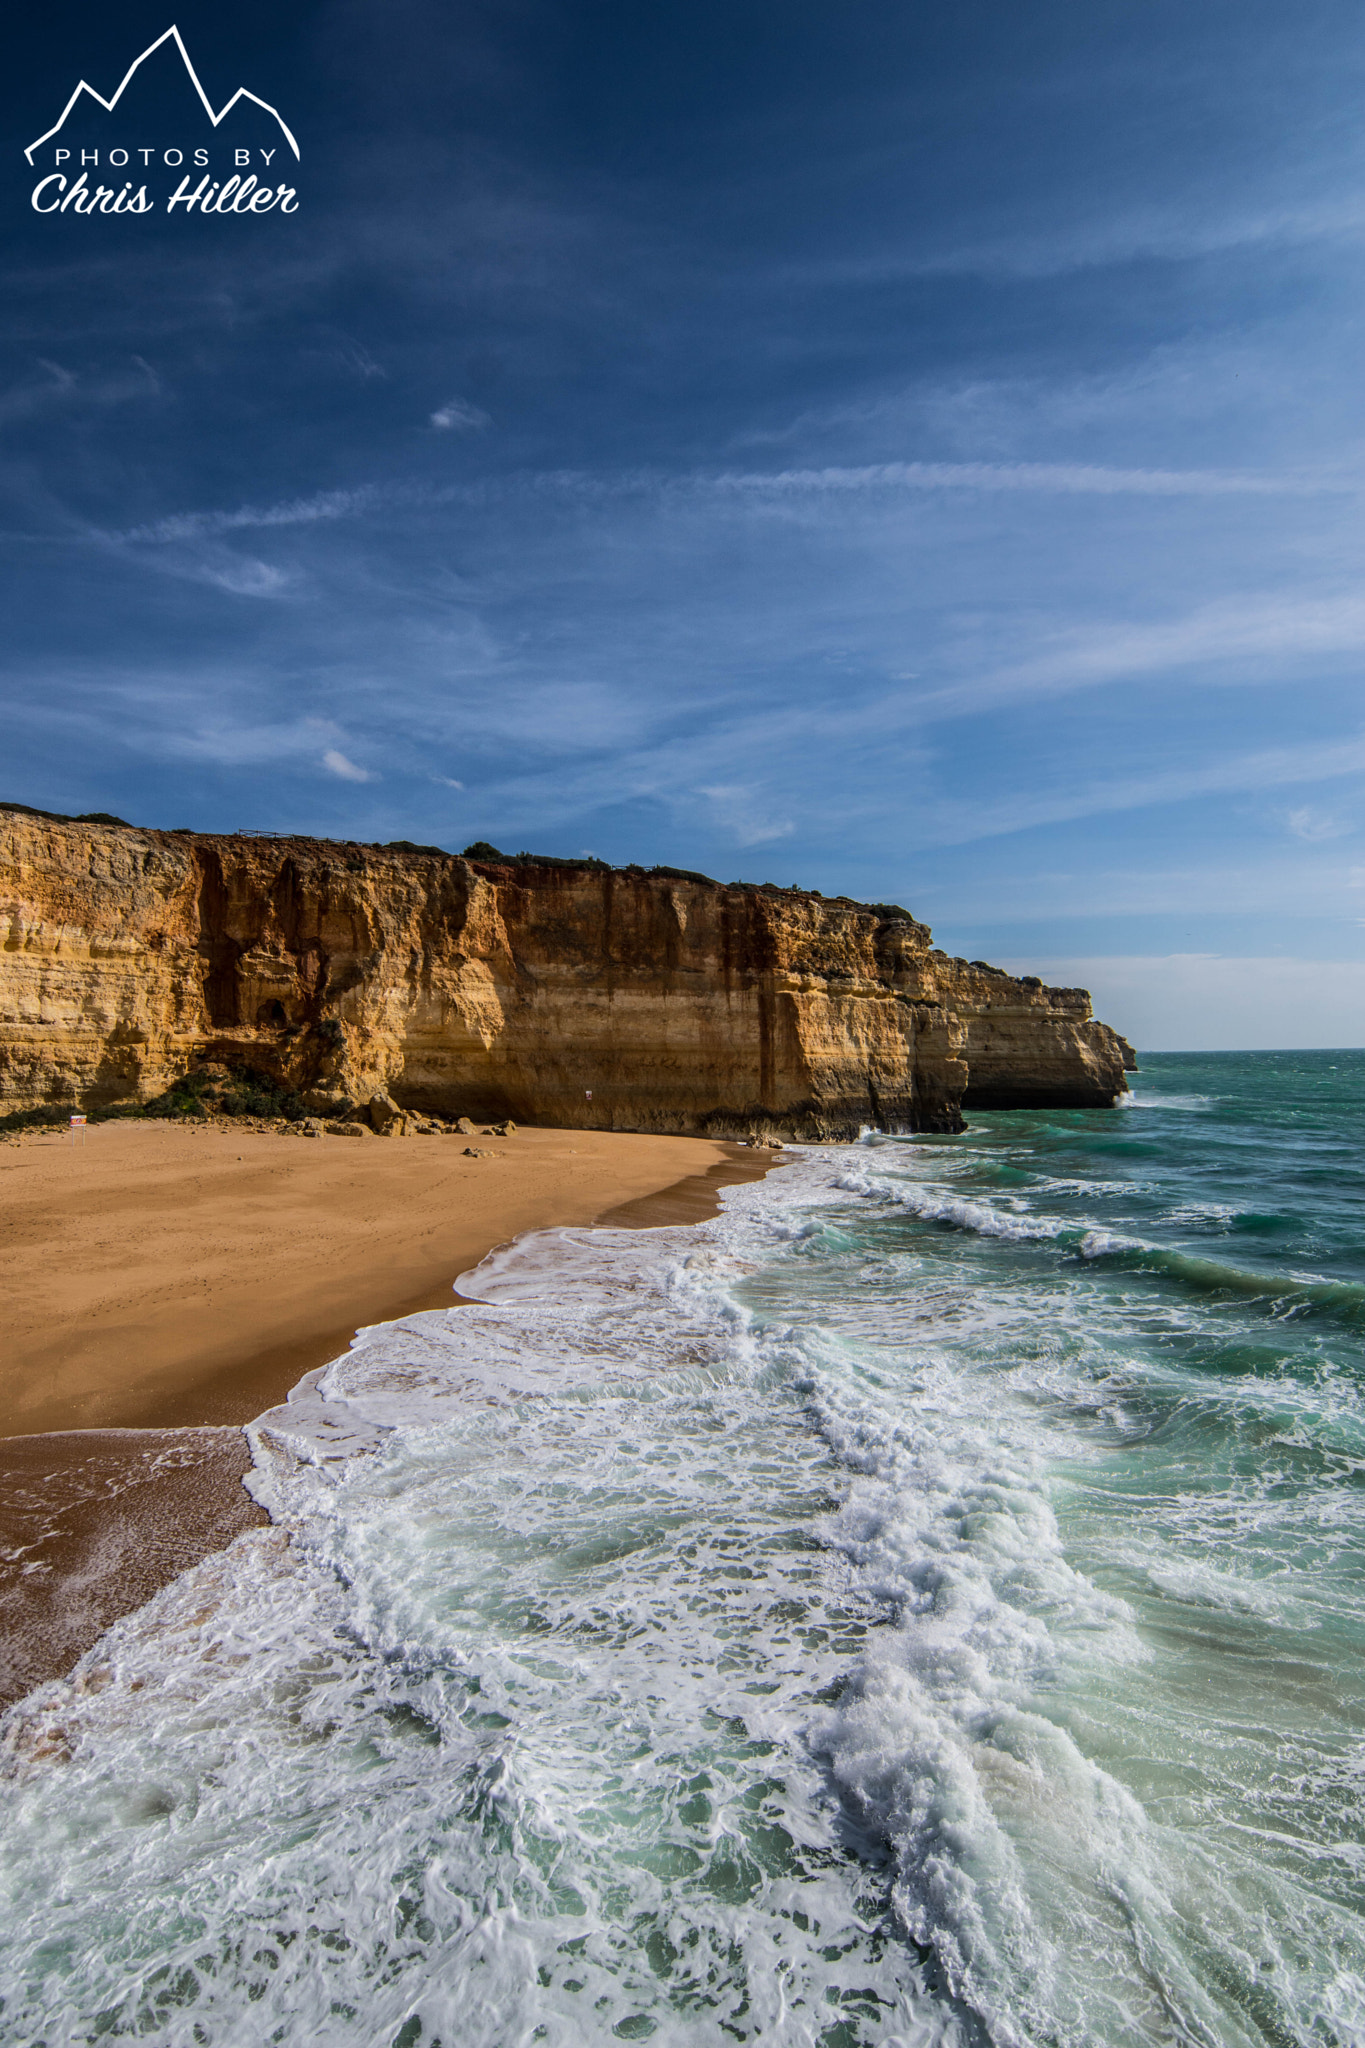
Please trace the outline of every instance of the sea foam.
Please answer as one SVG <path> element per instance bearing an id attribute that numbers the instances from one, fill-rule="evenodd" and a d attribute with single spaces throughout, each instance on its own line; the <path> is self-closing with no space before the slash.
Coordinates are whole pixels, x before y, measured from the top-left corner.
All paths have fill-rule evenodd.
<path id="1" fill-rule="evenodd" d="M 0 1990 L 12 2038 L 55 2043 L 129 2034 L 180 2044 L 315 2038 L 368 2044 L 780 2040 L 797 2048 L 1226 2044 L 1352 2038 L 1365 1955 L 1348 1906 L 1265 1841 L 1343 1805 L 1346 1764 L 1317 1756 L 1321 1793 L 1259 1786 L 1249 1748 L 1220 1752 L 1180 1703 L 1199 1651 L 1166 1647 L 1168 1612 L 1216 1652 L 1259 1646 L 1255 1708 L 1280 1684 L 1277 1642 L 1332 1598 L 1348 1499 L 1307 1466 L 1327 1428 L 1344 1445 L 1360 1408 L 1336 1381 L 1242 1380 L 1230 1408 L 1217 1375 L 1137 1353 L 1122 1257 L 1076 1258 L 1079 1224 L 1038 1214 L 1024 1195 L 966 1191 L 929 1148 L 903 1147 L 872 1174 L 866 1147 L 799 1153 L 770 1181 L 727 1190 L 720 1217 L 689 1229 L 536 1233 L 459 1279 L 474 1305 L 377 1326 L 253 1427 L 253 1488 L 276 1522 L 188 1574 L 7 1718 Z M 1279 1432 L 1301 1478 L 1296 1519 L 1263 1449 L 1264 1490 L 1238 1474 Z M 1303 1567 L 1303 1509 L 1325 1530 L 1318 1581 Z M 1003 1263 L 988 1273 L 941 1264 L 973 1240 Z M 1205 1819 L 1181 1817 L 1193 1757 L 1205 1775 Z M 1204 1312 L 1198 1292 L 1169 1326 L 1184 1338 Z M 1263 1832 L 1249 1856 L 1234 1829 L 1254 1813 Z"/>

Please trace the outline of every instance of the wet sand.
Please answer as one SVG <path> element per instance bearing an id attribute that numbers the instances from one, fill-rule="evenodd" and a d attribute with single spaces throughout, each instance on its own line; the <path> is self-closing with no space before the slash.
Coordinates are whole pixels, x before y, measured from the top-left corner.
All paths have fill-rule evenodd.
<path id="1" fill-rule="evenodd" d="M 244 1529 L 267 1519 L 240 1484 L 250 1462 L 246 1439 L 238 1427 L 208 1429 L 83 1431 L 10 1438 L 0 1443 L 0 1706 L 20 1698 L 42 1680 L 62 1675 L 119 1615 L 130 1611 L 210 1552 L 224 1547 Z"/>
<path id="2" fill-rule="evenodd" d="M 454 1303 L 453 1277 L 520 1232 L 562 1224 L 656 1227 L 714 1215 L 720 1187 L 764 1174 L 773 1155 L 717 1141 L 592 1132 L 518 1131 L 507 1138 L 307 1139 L 272 1131 L 117 1123 L 93 1127 L 83 1147 L 49 1135 L 0 1150 L 0 1293 L 5 1309 L 0 1386 L 0 1705 L 67 1669 L 113 1620 L 263 1516 L 239 1484 L 249 1460 L 239 1425 L 280 1400 L 303 1373 L 344 1351 L 358 1326 Z M 499 1156 L 466 1159 L 466 1141 Z"/>

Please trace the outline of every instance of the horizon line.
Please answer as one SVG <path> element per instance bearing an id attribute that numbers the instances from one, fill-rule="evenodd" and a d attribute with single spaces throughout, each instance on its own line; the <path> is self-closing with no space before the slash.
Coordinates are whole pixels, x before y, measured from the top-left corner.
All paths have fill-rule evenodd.
<path id="1" fill-rule="evenodd" d="M 219 113 L 215 113 L 199 79 L 177 25 L 173 24 L 134 60 L 114 94 L 107 100 L 82 78 L 72 93 L 57 123 L 24 150 L 24 154 L 31 167 L 34 152 L 60 131 L 82 93 L 88 93 L 107 112 L 112 112 L 140 65 L 168 40 L 175 41 L 193 86 L 215 129 L 241 99 L 249 100 L 275 118 L 296 159 L 301 161 L 300 150 L 292 132 L 277 109 L 240 85 Z"/>

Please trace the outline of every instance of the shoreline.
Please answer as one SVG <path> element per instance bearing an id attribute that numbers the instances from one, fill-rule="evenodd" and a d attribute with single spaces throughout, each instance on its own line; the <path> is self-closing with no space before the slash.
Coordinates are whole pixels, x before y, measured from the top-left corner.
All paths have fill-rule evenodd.
<path id="1" fill-rule="evenodd" d="M 203 1370 L 197 1361 L 130 1390 L 105 1388 L 95 1398 L 112 1419 L 83 1425 L 49 1398 L 41 1413 L 56 1413 L 55 1427 L 15 1430 L 12 1401 L 0 1423 L 0 1709 L 68 1670 L 112 1622 L 241 1532 L 268 1520 L 240 1483 L 251 1462 L 242 1426 L 283 1399 L 304 1374 L 346 1351 L 357 1328 L 463 1302 L 452 1279 L 511 1238 L 558 1225 L 637 1229 L 695 1223 L 717 1213 L 721 1188 L 764 1176 L 777 1162 L 773 1153 L 722 1141 L 601 1133 L 528 1131 L 495 1143 L 505 1160 L 519 1138 L 531 1184 L 515 1191 L 462 1175 L 466 1198 L 439 1254 L 445 1279 L 398 1295 L 344 1325 L 333 1320 Z M 416 1179 L 425 1197 L 448 1179 L 432 1152 L 455 1152 L 454 1138 L 364 1142 L 364 1159 L 338 1162 L 350 1177 L 373 1168 L 383 1183 Z M 22 1373 L 25 1356 L 52 1348 L 21 1316 L 17 1352 L 2 1369 L 5 1383 Z M 45 1162 L 44 1177 L 59 1176 L 56 1192 L 86 1193 L 79 1148 L 72 1162 Z M 110 1331 L 105 1360 L 121 1361 L 131 1349 L 127 1321 L 105 1315 L 95 1326 Z M 137 1234 L 136 1159 L 120 1188 L 123 1227 Z M 160 1127 L 157 1164 L 184 1139 L 182 1155 L 205 1134 Z M 371 1307 L 385 1277 L 353 1275 L 350 1299 Z M 177 1318 L 145 1316 L 142 1335 L 163 1345 Z M 598 1169 L 566 1187 L 562 1167 L 587 1152 Z M 48 1247 L 48 1292 L 60 1294 L 60 1244 Z M 316 1147 L 282 1136 L 285 1152 L 313 1154 Z M 181 1275 L 184 1293 L 204 1285 L 192 1266 Z M 258 1308 L 267 1310 L 271 1287 L 248 1288 Z M 154 1282 L 157 1261 L 144 1255 L 144 1281 Z M 662 1178 L 664 1171 L 695 1161 L 695 1170 Z M 463 1160 L 462 1169 L 486 1168 L 495 1162 Z M 341 1139 L 335 1145 L 361 1151 L 361 1141 Z M 30 1294 L 44 1291 L 30 1269 Z M 245 1165 L 244 1152 L 222 1164 Z M 89 1387 L 74 1400 L 90 1406 Z M 197 1177 L 206 1160 L 193 1156 Z"/>

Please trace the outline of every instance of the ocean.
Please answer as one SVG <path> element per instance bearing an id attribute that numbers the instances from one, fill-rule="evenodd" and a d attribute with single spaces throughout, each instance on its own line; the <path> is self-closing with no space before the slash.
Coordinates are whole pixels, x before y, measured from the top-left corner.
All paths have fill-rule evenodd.
<path id="1" fill-rule="evenodd" d="M 968 1133 L 792 1151 L 768 1180 L 729 1189 L 713 1222 L 647 1232 L 554 1230 L 519 1240 L 460 1282 L 483 1303 L 378 1327 L 253 1429 L 253 1489 L 275 1519 L 179 1579 L 4 1720 L 0 1826 L 0 2034 L 6 2043 L 345 2044 L 398 2048 L 775 2043 L 784 2048 L 1122 2048 L 1365 2043 L 1365 1052 L 1149 1056 L 1117 1110 L 974 1114 Z"/>

